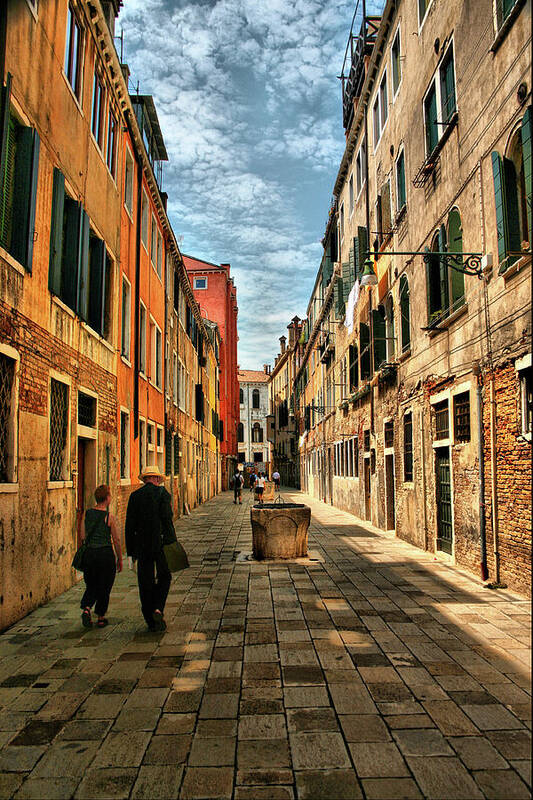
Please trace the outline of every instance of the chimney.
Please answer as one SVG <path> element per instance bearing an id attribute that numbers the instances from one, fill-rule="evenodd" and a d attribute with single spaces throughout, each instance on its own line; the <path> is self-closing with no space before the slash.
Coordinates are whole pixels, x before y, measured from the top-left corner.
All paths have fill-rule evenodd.
<path id="1" fill-rule="evenodd" d="M 295 324 L 293 320 L 288 326 L 289 336 L 288 345 L 290 350 L 294 345 L 295 341 Z"/>
<path id="2" fill-rule="evenodd" d="M 264 364 L 263 367 L 265 374 L 269 375 L 270 373 L 270 367 L 268 364 Z"/>
<path id="3" fill-rule="evenodd" d="M 279 340 L 280 342 L 281 354 L 282 356 L 285 352 L 286 348 L 286 338 L 285 336 L 281 336 Z"/>

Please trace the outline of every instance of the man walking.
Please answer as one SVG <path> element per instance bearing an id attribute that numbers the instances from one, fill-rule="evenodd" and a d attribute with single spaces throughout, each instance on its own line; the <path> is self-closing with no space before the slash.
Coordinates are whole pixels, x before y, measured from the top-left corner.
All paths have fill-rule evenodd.
<path id="1" fill-rule="evenodd" d="M 244 479 L 241 472 L 237 469 L 233 477 L 234 499 L 234 504 L 237 504 L 237 499 L 240 505 L 242 503 L 242 490 Z"/>
<path id="2" fill-rule="evenodd" d="M 280 474 L 277 470 L 272 474 L 272 478 L 275 486 L 275 491 L 279 491 L 280 485 L 280 478 L 281 478 Z"/>
<path id="3" fill-rule="evenodd" d="M 125 532 L 127 553 L 137 564 L 138 585 L 142 612 L 150 631 L 165 630 L 164 609 L 171 582 L 171 575 L 164 554 L 163 546 L 176 540 L 173 522 L 170 495 L 163 486 L 164 479 L 156 465 L 145 467 L 141 476 L 144 485 L 130 495 L 127 510 Z"/>

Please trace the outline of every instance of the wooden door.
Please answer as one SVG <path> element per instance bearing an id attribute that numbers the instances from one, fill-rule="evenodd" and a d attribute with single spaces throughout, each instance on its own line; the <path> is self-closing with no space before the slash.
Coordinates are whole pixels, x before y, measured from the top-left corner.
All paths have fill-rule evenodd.
<path id="1" fill-rule="evenodd" d="M 76 504 L 77 520 L 77 546 L 81 545 L 81 527 L 85 509 L 85 466 L 86 442 L 84 439 L 78 438 L 78 462 L 77 485 L 77 500 Z"/>
<path id="2" fill-rule="evenodd" d="M 436 450 L 436 489 L 437 511 L 437 549 L 452 555 L 453 545 L 452 500 L 450 461 L 449 448 L 440 448 Z"/>
<path id="3" fill-rule="evenodd" d="M 394 474 L 394 457 L 391 453 L 385 456 L 385 469 L 386 491 L 386 516 L 387 522 L 386 524 L 387 530 L 395 530 L 395 497 Z"/>
<path id="4" fill-rule="evenodd" d="M 365 503 L 365 519 L 371 520 L 371 467 L 369 458 L 364 458 L 364 481 Z"/>

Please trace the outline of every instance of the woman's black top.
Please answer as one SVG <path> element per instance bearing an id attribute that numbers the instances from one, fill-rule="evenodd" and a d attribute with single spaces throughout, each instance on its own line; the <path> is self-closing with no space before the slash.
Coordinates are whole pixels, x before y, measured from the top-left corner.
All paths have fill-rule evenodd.
<path id="1" fill-rule="evenodd" d="M 106 522 L 109 512 L 106 510 L 90 509 L 86 511 L 85 520 L 85 535 L 87 547 L 93 549 L 93 548 L 112 547 L 111 530 L 109 526 Z"/>

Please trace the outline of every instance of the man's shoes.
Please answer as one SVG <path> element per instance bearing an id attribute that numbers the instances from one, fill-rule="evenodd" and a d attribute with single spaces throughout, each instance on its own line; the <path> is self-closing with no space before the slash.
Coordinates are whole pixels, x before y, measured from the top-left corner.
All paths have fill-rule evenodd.
<path id="1" fill-rule="evenodd" d="M 162 612 L 156 609 L 153 614 L 153 618 L 154 622 L 155 630 L 160 631 L 164 631 L 167 627 Z"/>

